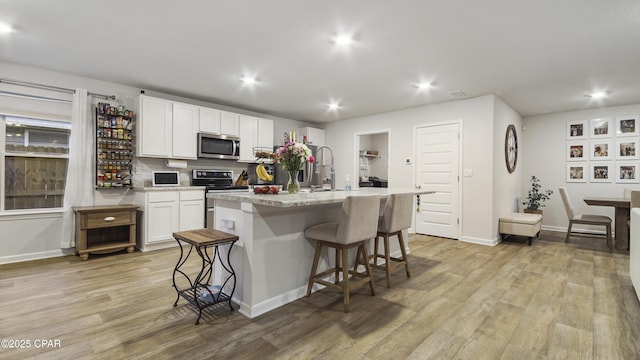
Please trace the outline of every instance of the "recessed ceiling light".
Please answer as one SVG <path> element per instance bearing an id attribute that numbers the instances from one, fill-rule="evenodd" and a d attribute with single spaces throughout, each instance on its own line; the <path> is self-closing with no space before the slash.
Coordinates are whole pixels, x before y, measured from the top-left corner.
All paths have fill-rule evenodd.
<path id="1" fill-rule="evenodd" d="M 0 34 L 8 34 L 14 32 L 14 29 L 9 25 L 5 23 L 0 23 Z"/>
<path id="2" fill-rule="evenodd" d="M 334 110 L 336 110 L 340 108 L 341 107 L 339 103 L 338 103 L 332 102 L 334 103 L 329 103 L 328 105 L 329 109 Z"/>
<path id="3" fill-rule="evenodd" d="M 415 87 L 419 89 L 420 90 L 424 90 L 432 87 L 432 84 L 429 82 L 421 82 L 416 84 L 415 83 Z"/>
<path id="4" fill-rule="evenodd" d="M 241 79 L 242 82 L 247 85 L 252 85 L 256 84 L 257 80 L 255 77 L 247 76 L 243 76 Z"/>
<path id="5" fill-rule="evenodd" d="M 596 91 L 586 96 L 593 98 L 591 99 L 601 99 L 607 96 L 608 94 L 608 92 L 606 91 Z"/>
<path id="6" fill-rule="evenodd" d="M 334 42 L 339 45 L 349 45 L 353 42 L 353 38 L 351 35 L 347 34 L 343 34 L 339 35 L 334 38 Z"/>

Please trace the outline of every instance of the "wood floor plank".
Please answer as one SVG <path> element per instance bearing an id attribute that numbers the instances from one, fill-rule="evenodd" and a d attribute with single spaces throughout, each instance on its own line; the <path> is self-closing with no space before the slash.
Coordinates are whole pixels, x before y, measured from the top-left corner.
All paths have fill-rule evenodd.
<path id="1" fill-rule="evenodd" d="M 145 253 L 93 255 L 86 262 L 70 256 L 0 266 L 0 337 L 15 339 L 60 339 L 62 348 L 0 349 L 2 359 L 245 359 L 349 358 L 354 359 L 634 359 L 640 351 L 640 305 L 628 275 L 628 252 L 608 249 L 603 241 L 577 238 L 566 244 L 562 233 L 545 232 L 530 247 L 523 239 L 515 239 L 490 247 L 427 236 L 411 235 L 409 261 L 413 277 L 407 278 L 403 271 L 393 272 L 393 287 L 387 290 L 383 272 L 374 272 L 377 296 L 371 296 L 365 288 L 356 290 L 351 298 L 351 313 L 343 313 L 341 294 L 327 288 L 251 320 L 221 305 L 205 310 L 199 326 L 193 325 L 198 313 L 183 299 L 173 308 L 176 296 L 171 277 L 179 251 L 175 248 Z M 196 271 L 200 263 L 186 264 L 186 269 Z"/>
<path id="2" fill-rule="evenodd" d="M 575 328 L 564 324 L 557 323 L 554 329 L 552 340 L 548 353 L 547 358 L 555 360 L 587 360 L 594 359 L 594 341 L 592 332 Z"/>

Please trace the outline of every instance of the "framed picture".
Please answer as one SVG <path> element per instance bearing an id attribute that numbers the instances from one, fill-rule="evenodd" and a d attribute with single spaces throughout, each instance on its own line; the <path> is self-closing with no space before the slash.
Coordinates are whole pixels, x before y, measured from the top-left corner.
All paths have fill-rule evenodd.
<path id="1" fill-rule="evenodd" d="M 624 138 L 620 139 L 617 139 L 615 149 L 615 155 L 616 159 L 620 160 L 624 160 L 639 159 L 638 152 L 638 146 L 639 140 L 636 138 Z"/>
<path id="2" fill-rule="evenodd" d="M 585 119 L 580 121 L 567 121 L 567 140 L 579 140 L 586 139 L 588 134 L 587 123 Z"/>
<path id="3" fill-rule="evenodd" d="M 640 162 L 635 162 L 616 162 L 616 183 L 640 183 L 639 176 L 639 166 Z"/>
<path id="4" fill-rule="evenodd" d="M 639 136 L 639 122 L 638 124 L 639 119 L 638 115 L 634 115 L 630 116 L 626 116 L 616 117 L 616 137 L 631 136 Z"/>
<path id="5" fill-rule="evenodd" d="M 567 154 L 566 161 L 583 161 L 588 159 L 588 155 L 589 149 L 587 141 L 575 141 L 571 142 L 566 142 L 567 148 L 566 147 Z"/>
<path id="6" fill-rule="evenodd" d="M 612 174 L 611 176 L 612 164 L 609 162 L 590 163 L 590 182 L 598 182 L 607 183 L 612 182 Z"/>
<path id="7" fill-rule="evenodd" d="M 590 159 L 599 161 L 602 160 L 609 160 L 613 159 L 612 153 L 613 151 L 612 140 L 602 139 L 604 140 L 592 140 L 590 149 L 591 153 Z"/>
<path id="8" fill-rule="evenodd" d="M 567 165 L 567 169 L 566 182 L 587 182 L 586 173 L 586 164 L 578 164 L 572 163 Z"/>
<path id="9" fill-rule="evenodd" d="M 611 137 L 614 130 L 612 128 L 612 118 L 596 118 L 591 120 L 591 138 L 598 138 Z"/>

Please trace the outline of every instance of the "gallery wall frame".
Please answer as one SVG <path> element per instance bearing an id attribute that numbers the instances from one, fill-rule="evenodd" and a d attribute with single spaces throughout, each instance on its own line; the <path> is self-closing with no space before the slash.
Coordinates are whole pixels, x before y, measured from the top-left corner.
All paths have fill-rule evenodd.
<path id="1" fill-rule="evenodd" d="M 632 160 L 639 159 L 638 152 L 639 139 L 635 138 L 621 138 L 616 140 L 615 153 L 615 158 L 618 160 Z"/>
<path id="2" fill-rule="evenodd" d="M 614 130 L 612 126 L 612 118 L 597 118 L 591 119 L 590 128 L 591 129 L 590 134 L 590 138 L 608 138 L 612 137 Z"/>
<path id="3" fill-rule="evenodd" d="M 616 128 L 616 137 L 620 137 L 637 136 L 640 134 L 639 129 L 639 115 L 631 115 L 629 116 L 619 116 L 615 118 Z"/>
<path id="4" fill-rule="evenodd" d="M 599 183 L 612 183 L 612 176 L 613 164 L 610 162 L 594 162 L 590 164 L 590 182 Z"/>
<path id="5" fill-rule="evenodd" d="M 588 120 L 580 120 L 576 121 L 567 121 L 567 140 L 583 140 L 588 138 Z"/>
<path id="6" fill-rule="evenodd" d="M 587 171 L 588 171 L 586 163 L 567 163 L 566 182 L 587 182 Z"/>
<path id="7" fill-rule="evenodd" d="M 638 171 L 639 171 L 640 162 L 636 161 L 630 161 L 626 162 L 616 162 L 616 174 L 615 172 L 616 179 L 616 183 L 640 183 L 639 175 Z"/>
<path id="8" fill-rule="evenodd" d="M 613 147 L 613 141 L 610 139 L 600 139 L 598 140 L 591 140 L 590 145 L 591 143 L 590 150 L 590 159 L 594 161 L 605 161 L 613 159 L 612 153 Z"/>
<path id="9" fill-rule="evenodd" d="M 588 154 L 589 154 L 589 141 L 568 141 L 566 144 L 566 161 L 585 161 L 589 158 Z"/>

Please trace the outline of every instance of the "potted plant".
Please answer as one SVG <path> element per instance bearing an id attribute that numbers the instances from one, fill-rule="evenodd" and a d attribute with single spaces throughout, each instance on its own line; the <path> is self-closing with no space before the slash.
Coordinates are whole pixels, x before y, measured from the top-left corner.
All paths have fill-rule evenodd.
<path id="1" fill-rule="evenodd" d="M 549 199 L 553 192 L 552 190 L 541 190 L 540 180 L 535 175 L 530 178 L 531 188 L 528 192 L 526 199 L 526 201 L 522 204 L 526 206 L 524 210 L 525 213 L 533 213 L 542 214 L 542 210 L 540 208 L 544 206 L 544 202 Z"/>

